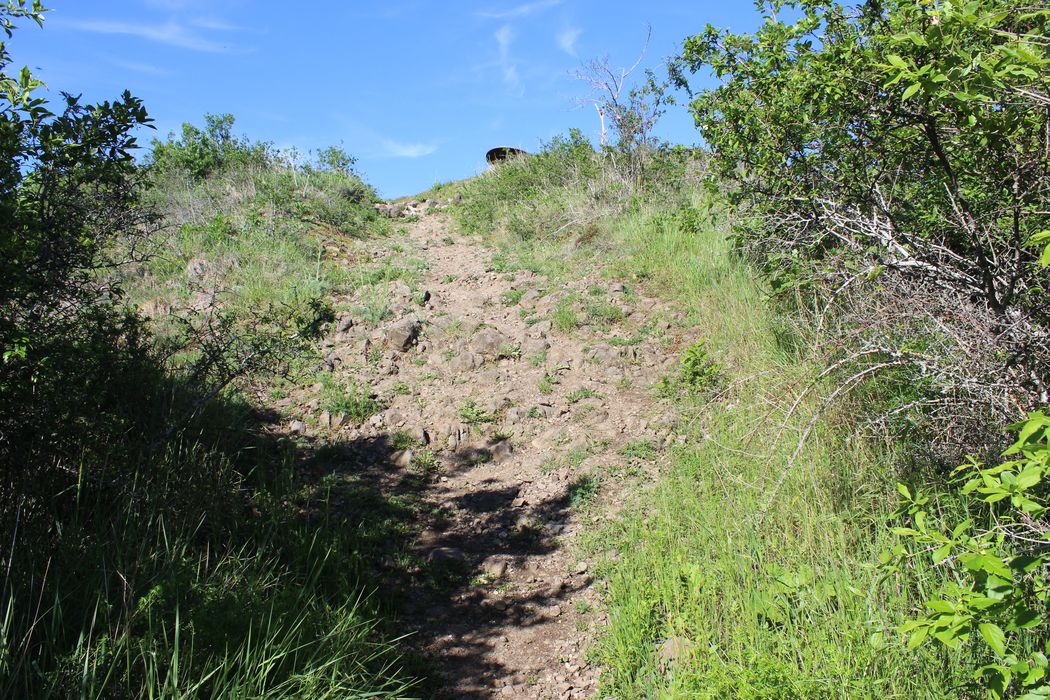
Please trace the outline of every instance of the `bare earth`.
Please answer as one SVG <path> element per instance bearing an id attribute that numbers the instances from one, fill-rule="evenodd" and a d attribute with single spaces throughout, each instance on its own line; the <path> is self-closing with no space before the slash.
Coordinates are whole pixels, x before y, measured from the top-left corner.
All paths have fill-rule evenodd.
<path id="1" fill-rule="evenodd" d="M 617 510 L 629 489 L 645 488 L 660 465 L 675 417 L 653 393 L 652 385 L 673 369 L 683 337 L 668 306 L 610 278 L 579 279 L 560 289 L 531 271 L 490 272 L 493 250 L 455 234 L 445 213 L 431 213 L 405 225 L 407 232 L 370 245 L 373 265 L 391 256 L 419 258 L 428 264 L 414 290 L 401 280 L 386 283 L 382 291 L 393 315 L 375 327 L 356 319 L 326 341 L 326 363 L 335 376 L 370 385 L 387 407 L 360 426 L 325 413 L 292 429 L 308 438 L 374 447 L 359 460 L 372 466 L 374 483 L 385 489 L 398 489 L 400 474 L 422 472 L 420 522 L 411 550 L 420 566 L 407 568 L 411 581 L 398 629 L 416 631 L 403 642 L 427 659 L 444 680 L 438 698 L 590 698 L 597 692 L 599 669 L 587 663 L 586 652 L 603 622 L 592 563 L 579 554 L 578 537 Z M 572 293 L 604 310 L 597 318 L 577 308 L 581 326 L 560 333 L 550 322 L 561 299 Z M 394 451 L 388 438 L 401 430 L 429 444 Z M 438 585 L 423 580 L 422 569 L 449 573 Z M 304 415 L 317 414 L 319 403 L 296 397 Z M 335 300 L 354 307 L 364 299 Z"/>

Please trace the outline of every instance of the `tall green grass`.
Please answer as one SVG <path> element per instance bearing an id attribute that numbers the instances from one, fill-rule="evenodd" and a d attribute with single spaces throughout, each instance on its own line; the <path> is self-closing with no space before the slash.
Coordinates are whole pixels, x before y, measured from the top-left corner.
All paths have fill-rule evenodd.
<path id="1" fill-rule="evenodd" d="M 24 438 L 33 451 L 22 468 L 28 475 L 14 492 L 2 493 L 0 567 L 0 698 L 411 698 L 419 675 L 412 659 L 406 661 L 391 621 L 397 603 L 395 573 L 382 570 L 383 557 L 405 557 L 419 518 L 419 501 L 410 493 L 384 495 L 365 475 L 346 467 L 347 445 L 300 445 L 273 433 L 257 397 L 279 380 L 283 387 L 315 381 L 317 332 L 290 324 L 302 307 L 326 307 L 331 297 L 409 275 L 410 269 L 367 270 L 350 263 L 354 248 L 387 231 L 359 180 L 345 174 L 250 162 L 195 178 L 179 171 L 161 172 L 150 195 L 163 216 L 153 255 L 140 265 L 123 267 L 119 283 L 132 306 L 151 302 L 153 325 L 131 324 L 136 334 L 101 338 L 99 348 L 75 347 L 51 359 L 55 385 L 37 393 L 35 410 L 51 418 Z M 245 338 L 256 340 L 269 360 L 242 377 L 238 354 Z M 192 370 L 209 327 L 217 379 Z M 179 335 L 188 323 L 202 335 Z"/>
<path id="2" fill-rule="evenodd" d="M 2 588 L 4 613 L 0 622 L 0 696 L 35 698 L 284 698 L 411 697 L 412 677 L 403 667 L 391 631 L 381 620 L 383 602 L 369 597 L 379 583 L 371 563 L 385 553 L 367 538 L 375 535 L 396 548 L 391 507 L 372 503 L 377 519 L 357 525 L 335 518 L 314 524 L 297 517 L 282 502 L 302 502 L 301 486 L 289 461 L 275 463 L 244 479 L 230 454 L 202 443 L 171 445 L 161 456 L 143 458 L 140 471 L 131 475 L 141 499 L 130 503 L 85 486 L 74 493 L 71 511 L 62 519 L 50 545 L 28 535 L 20 539 Z M 243 502 L 248 493 L 258 513 L 251 517 Z M 323 493 L 313 507 L 324 509 L 332 493 Z"/>

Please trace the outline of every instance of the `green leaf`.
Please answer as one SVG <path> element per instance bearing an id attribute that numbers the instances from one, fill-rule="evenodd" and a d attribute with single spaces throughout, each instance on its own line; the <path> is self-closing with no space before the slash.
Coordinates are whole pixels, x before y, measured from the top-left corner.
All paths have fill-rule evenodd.
<path id="1" fill-rule="evenodd" d="M 932 556 L 932 559 L 935 564 L 939 563 L 945 559 L 950 555 L 953 545 L 952 543 L 948 543 L 936 550 Z"/>
<path id="2" fill-rule="evenodd" d="M 982 636 L 991 649 L 1000 657 L 1004 655 L 1006 650 L 1005 643 L 1005 634 L 1002 629 L 992 623 L 982 623 L 978 626 Z"/>
<path id="3" fill-rule="evenodd" d="M 1019 488 L 1023 489 L 1027 489 L 1039 483 L 1042 476 L 1042 470 L 1040 466 L 1036 464 L 1030 466 L 1025 469 L 1017 476 L 1016 483 Z"/>
<path id="4" fill-rule="evenodd" d="M 916 94 L 921 88 L 921 83 L 913 83 L 906 88 L 902 96 L 902 102 L 906 101 Z"/>
<path id="5" fill-rule="evenodd" d="M 906 646 L 908 650 L 914 650 L 924 642 L 929 632 L 929 626 L 923 626 L 916 629 L 911 635 Z"/>

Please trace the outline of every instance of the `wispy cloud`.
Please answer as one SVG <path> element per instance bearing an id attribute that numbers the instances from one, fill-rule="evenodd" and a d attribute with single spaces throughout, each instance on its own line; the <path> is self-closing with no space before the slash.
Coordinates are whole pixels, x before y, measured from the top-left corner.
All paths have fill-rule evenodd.
<path id="1" fill-rule="evenodd" d="M 111 62 L 114 66 L 130 71 L 153 76 L 166 76 L 171 74 L 171 71 L 151 64 L 141 62 L 116 59 L 112 59 Z"/>
<path id="2" fill-rule="evenodd" d="M 210 17 L 199 17 L 191 21 L 190 24 L 195 27 L 207 30 L 218 31 L 246 31 L 245 27 L 237 25 L 218 19 Z"/>
<path id="3" fill-rule="evenodd" d="M 505 85 L 523 94 L 523 91 L 517 66 L 511 58 L 511 47 L 514 37 L 513 29 L 508 23 L 495 32 L 494 37 L 497 43 L 499 64 Z"/>
<path id="4" fill-rule="evenodd" d="M 570 27 L 558 33 L 556 36 L 557 43 L 560 49 L 571 56 L 575 57 L 578 55 L 577 50 L 577 41 L 582 32 L 580 28 Z"/>
<path id="5" fill-rule="evenodd" d="M 561 4 L 562 0 L 537 0 L 534 2 L 526 3 L 504 10 L 489 10 L 478 12 L 477 15 L 481 17 L 493 19 L 507 19 L 527 16 L 541 10 L 556 6 Z"/>
<path id="6" fill-rule="evenodd" d="M 195 51 L 217 53 L 231 51 L 230 46 L 199 36 L 183 25 L 174 21 L 161 24 L 150 24 L 103 20 L 80 20 L 68 22 L 68 26 L 81 31 L 105 34 L 113 34 L 133 36 L 150 41 Z"/>
<path id="7" fill-rule="evenodd" d="M 404 158 L 418 158 L 433 154 L 438 150 L 436 145 L 431 144 L 413 143 L 406 143 L 384 138 L 379 140 L 387 157 Z"/>

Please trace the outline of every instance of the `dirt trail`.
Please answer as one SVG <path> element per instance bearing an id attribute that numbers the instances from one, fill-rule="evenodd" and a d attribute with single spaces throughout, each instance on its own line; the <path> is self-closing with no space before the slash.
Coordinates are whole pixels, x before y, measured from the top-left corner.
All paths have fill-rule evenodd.
<path id="1" fill-rule="evenodd" d="M 387 445 L 380 477 L 414 469 L 427 475 L 418 493 L 423 521 L 411 548 L 422 569 L 447 573 L 438 585 L 413 582 L 399 628 L 419 630 L 405 641 L 427 658 L 443 679 L 442 698 L 583 698 L 595 695 L 599 673 L 584 657 L 600 617 L 591 567 L 575 547 L 580 532 L 619 507 L 625 489 L 644 488 L 660 459 L 675 417 L 653 396 L 651 385 L 673 368 L 680 339 L 667 307 L 615 281 L 583 278 L 559 289 L 531 271 L 490 271 L 493 251 L 455 234 L 445 213 L 431 213 L 405 225 L 408 230 L 381 243 L 372 260 L 416 258 L 426 262 L 412 287 L 399 279 L 383 287 L 390 317 L 373 328 L 348 318 L 327 344 L 329 370 L 371 385 L 386 407 L 361 427 L 346 427 L 338 416 L 322 415 L 319 428 L 356 444 Z M 395 451 L 390 435 L 408 433 L 421 443 Z"/>

